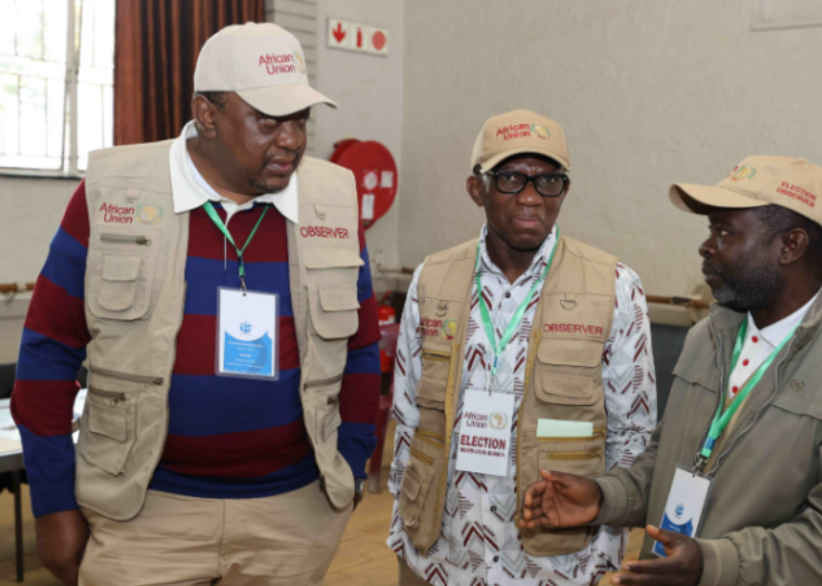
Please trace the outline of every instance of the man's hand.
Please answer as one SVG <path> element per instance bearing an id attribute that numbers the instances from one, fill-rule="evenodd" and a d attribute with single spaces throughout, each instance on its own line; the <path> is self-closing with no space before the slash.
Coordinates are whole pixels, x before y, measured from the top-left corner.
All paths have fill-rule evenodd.
<path id="1" fill-rule="evenodd" d="M 622 571 L 611 579 L 611 584 L 624 585 L 653 586 L 696 586 L 701 579 L 703 567 L 703 557 L 701 549 L 695 540 L 687 536 L 657 528 L 649 525 L 646 529 L 648 536 L 662 544 L 668 557 L 645 561 L 627 562 L 622 565 Z"/>
<path id="2" fill-rule="evenodd" d="M 532 529 L 539 526 L 552 527 L 573 527 L 587 524 L 596 519 L 600 510 L 603 496 L 599 487 L 594 481 L 575 475 L 542 470 L 539 475 L 544 479 L 531 485 L 526 489 L 520 526 L 524 529 Z"/>
<path id="3" fill-rule="evenodd" d="M 78 580 L 79 568 L 90 533 L 86 520 L 78 510 L 72 510 L 45 515 L 36 519 L 36 532 L 39 557 L 44 566 L 66 586 L 77 586 Z"/>

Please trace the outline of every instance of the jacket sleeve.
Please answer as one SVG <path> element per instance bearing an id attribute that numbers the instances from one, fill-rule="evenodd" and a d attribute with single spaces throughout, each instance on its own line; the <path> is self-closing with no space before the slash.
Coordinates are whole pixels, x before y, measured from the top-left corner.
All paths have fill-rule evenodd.
<path id="1" fill-rule="evenodd" d="M 33 512 L 36 517 L 77 508 L 74 492 L 75 454 L 71 433 L 74 400 L 79 389 L 76 378 L 85 356 L 90 337 L 86 324 L 84 305 L 84 285 L 89 229 L 84 183 L 81 182 L 71 199 L 59 228 L 51 244 L 46 262 L 38 278 L 24 326 L 17 368 L 17 378 L 12 395 L 12 413 L 20 431 L 24 450 L 24 459 L 30 485 Z"/>
<path id="2" fill-rule="evenodd" d="M 375 426 L 379 403 L 381 376 L 378 343 L 381 337 L 371 276 L 368 253 L 365 244 L 364 230 L 361 224 L 358 232 L 363 263 L 358 276 L 359 328 L 355 335 L 349 340 L 347 361 L 339 397 L 342 422 L 338 434 L 338 449 L 349 465 L 356 479 L 366 478 L 365 464 L 376 446 Z"/>
<path id="3" fill-rule="evenodd" d="M 725 535 L 722 539 L 710 540 L 697 540 L 703 552 L 703 575 L 699 586 L 784 586 L 822 584 L 822 508 L 822 484 L 817 484 L 809 494 L 806 508 L 790 522 L 771 529 L 759 527 L 750 527 Z"/>

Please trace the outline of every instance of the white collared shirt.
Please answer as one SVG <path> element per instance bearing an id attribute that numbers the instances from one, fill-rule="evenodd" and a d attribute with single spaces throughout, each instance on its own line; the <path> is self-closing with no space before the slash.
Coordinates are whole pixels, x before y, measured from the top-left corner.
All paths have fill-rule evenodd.
<path id="1" fill-rule="evenodd" d="M 756 371 L 779 345 L 801 322 L 821 292 L 817 292 L 815 296 L 802 307 L 783 319 L 760 330 L 756 325 L 753 317 L 749 311 L 747 318 L 747 329 L 744 344 L 737 363 L 729 378 L 728 399 L 732 399 Z"/>
<path id="2" fill-rule="evenodd" d="M 213 188 L 202 176 L 191 159 L 186 146 L 187 139 L 198 135 L 193 119 L 184 128 L 180 136 L 174 140 L 169 154 L 170 170 L 173 194 L 174 212 L 178 214 L 187 212 L 200 207 L 208 201 L 219 202 L 227 214 L 225 222 L 227 226 L 231 218 L 236 212 L 250 209 L 256 202 L 273 204 L 283 216 L 294 223 L 298 223 L 298 190 L 296 173 L 292 175 L 288 185 L 280 192 L 261 195 L 242 205 L 221 196 Z"/>

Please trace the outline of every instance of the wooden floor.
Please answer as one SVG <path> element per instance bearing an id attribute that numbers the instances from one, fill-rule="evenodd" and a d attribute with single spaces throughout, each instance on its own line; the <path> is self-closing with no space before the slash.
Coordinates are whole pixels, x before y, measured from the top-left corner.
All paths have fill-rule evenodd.
<path id="1" fill-rule="evenodd" d="M 352 517 L 345 532 L 339 551 L 324 581 L 324 586 L 397 586 L 397 563 L 395 554 L 385 545 L 393 502 L 392 497 L 385 487 L 387 475 L 386 471 L 383 475 L 383 490 L 377 495 L 369 494 Z M 0 561 L 0 586 L 10 586 L 16 583 L 14 579 L 13 546 L 14 542 L 12 497 L 6 492 L 0 495 Z M 31 519 L 27 488 L 24 494 L 26 545 L 26 586 L 60 586 L 58 582 L 43 569 L 34 554 L 33 525 Z M 628 557 L 637 558 L 643 532 L 635 529 L 629 542 Z M 599 584 L 609 584 L 607 575 Z"/>

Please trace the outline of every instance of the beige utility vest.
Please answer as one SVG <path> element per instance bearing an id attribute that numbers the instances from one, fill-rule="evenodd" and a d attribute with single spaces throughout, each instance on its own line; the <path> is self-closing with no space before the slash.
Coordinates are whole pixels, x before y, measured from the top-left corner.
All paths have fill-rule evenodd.
<path id="1" fill-rule="evenodd" d="M 518 512 L 522 509 L 525 488 L 540 480 L 540 468 L 592 477 L 605 474 L 606 416 L 601 366 L 603 351 L 611 331 L 615 299 L 615 268 L 617 259 L 582 243 L 561 236 L 541 294 L 530 335 L 523 395 L 518 417 L 516 447 Z M 427 552 L 440 535 L 446 495 L 449 458 L 455 413 L 460 397 L 467 328 L 472 304 L 473 275 L 476 259 L 477 239 L 427 258 L 418 281 L 418 292 L 422 346 L 422 373 L 415 395 L 421 416 L 411 444 L 409 458 L 402 483 L 399 510 L 406 531 L 419 553 Z M 520 531 L 525 551 L 535 556 L 554 556 L 582 550 L 591 541 L 595 528 L 586 527 L 566 529 Z M 593 421 L 595 431 L 593 437 L 567 438 L 537 437 L 538 419 Z"/>
<path id="2" fill-rule="evenodd" d="M 175 358 L 176 338 L 183 320 L 186 290 L 185 273 L 189 236 L 189 213 L 174 214 L 169 162 L 170 141 L 95 151 L 91 154 L 85 183 L 90 229 L 85 286 L 86 321 L 92 339 L 87 348 L 89 394 L 81 421 L 77 455 L 75 494 L 79 504 L 115 520 L 129 520 L 140 513 L 149 483 L 163 452 L 169 421 L 168 395 Z M 288 240 L 290 291 L 301 362 L 300 391 L 305 425 L 321 475 L 321 483 L 332 505 L 342 507 L 353 501 L 354 479 L 349 466 L 337 449 L 337 430 L 341 422 L 338 400 L 346 360 L 348 338 L 358 330 L 357 282 L 360 265 L 357 197 L 353 175 L 341 167 L 316 159 L 304 158 L 297 172 L 299 189 L 299 225 L 288 222 Z M 216 364 L 216 356 L 202 356 L 203 361 Z"/>

